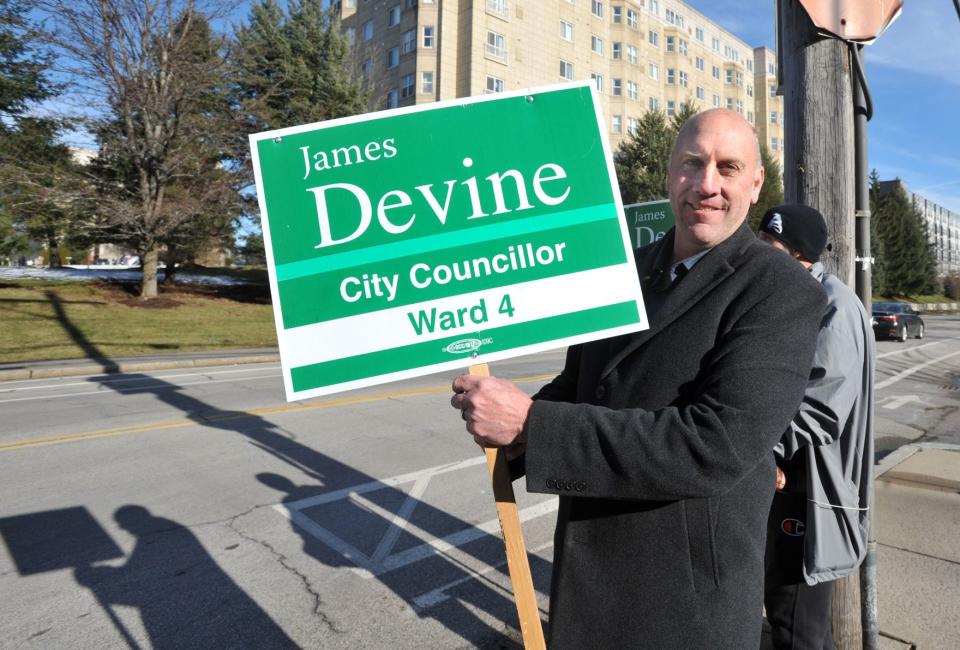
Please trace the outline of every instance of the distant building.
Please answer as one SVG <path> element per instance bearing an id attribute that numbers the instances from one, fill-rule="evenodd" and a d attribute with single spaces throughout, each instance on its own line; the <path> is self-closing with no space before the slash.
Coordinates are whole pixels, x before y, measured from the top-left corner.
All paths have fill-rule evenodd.
<path id="1" fill-rule="evenodd" d="M 368 79 L 374 91 L 373 108 L 390 108 L 576 80 L 593 80 L 600 94 L 609 140 L 614 151 L 648 109 L 659 109 L 671 116 L 685 100 L 703 108 L 726 107 L 743 114 L 782 165 L 784 112 L 782 97 L 776 96 L 776 58 L 771 49 L 747 45 L 713 21 L 678 0 L 382 0 L 335 0 L 333 4 L 357 52 L 359 72 Z"/>
<path id="2" fill-rule="evenodd" d="M 937 263 L 937 272 L 939 276 L 960 273 L 960 213 L 954 212 L 917 193 L 910 191 L 902 181 L 897 179 L 879 182 L 880 192 L 884 194 L 891 192 L 895 186 L 899 185 L 908 197 L 920 211 L 927 225 L 929 237 L 934 246 Z"/>

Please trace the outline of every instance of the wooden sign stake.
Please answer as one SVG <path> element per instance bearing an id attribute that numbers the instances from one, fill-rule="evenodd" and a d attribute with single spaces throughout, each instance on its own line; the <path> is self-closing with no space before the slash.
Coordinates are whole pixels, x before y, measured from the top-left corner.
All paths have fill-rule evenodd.
<path id="1" fill-rule="evenodd" d="M 524 647 L 528 650 L 545 650 L 546 646 L 537 603 L 517 506 L 505 454 L 500 447 L 486 447 L 485 452 L 499 519 L 505 544 L 508 567 L 519 618 Z M 485 363 L 470 365 L 469 374 L 481 377 L 490 377 L 489 366 Z"/>

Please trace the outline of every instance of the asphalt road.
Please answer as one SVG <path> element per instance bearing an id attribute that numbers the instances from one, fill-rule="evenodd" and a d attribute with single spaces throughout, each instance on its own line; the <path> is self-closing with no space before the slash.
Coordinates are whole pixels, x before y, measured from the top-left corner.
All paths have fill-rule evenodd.
<path id="1" fill-rule="evenodd" d="M 285 404 L 277 365 L 253 365 L 0 383 L 0 648 L 216 647 L 395 648 L 519 647 L 519 637 L 484 460 L 448 403 L 450 373 L 294 404 Z M 960 443 L 956 412 L 960 402 L 960 317 L 928 317 L 924 340 L 878 343 L 876 430 L 878 457 L 912 441 Z M 518 482 L 518 499 L 541 608 L 546 610 L 556 500 L 524 493 Z M 563 354 L 556 352 L 495 364 L 493 373 L 514 379 L 531 393 L 561 366 Z"/>

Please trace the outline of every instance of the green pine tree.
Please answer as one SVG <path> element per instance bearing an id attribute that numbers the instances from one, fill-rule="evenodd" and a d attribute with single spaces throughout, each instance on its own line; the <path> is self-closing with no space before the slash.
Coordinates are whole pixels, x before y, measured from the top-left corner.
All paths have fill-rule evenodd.
<path id="1" fill-rule="evenodd" d="M 667 198 L 667 173 L 669 165 L 669 158 L 679 130 L 688 119 L 700 111 L 693 102 L 683 102 L 669 121 L 664 113 L 658 110 L 648 110 L 641 118 L 634 132 L 622 141 L 614 157 L 616 173 L 624 205 Z"/>
<path id="2" fill-rule="evenodd" d="M 886 256 L 884 242 L 884 238 L 880 236 L 879 206 L 882 200 L 879 177 L 875 168 L 869 175 L 869 191 L 871 218 L 870 223 L 871 255 L 873 262 L 871 269 L 871 281 L 873 292 L 878 295 L 886 295 Z"/>
<path id="3" fill-rule="evenodd" d="M 764 143 L 760 143 L 761 162 L 764 170 L 764 181 L 756 204 L 752 205 L 748 212 L 748 222 L 751 228 L 756 231 L 763 216 L 768 209 L 783 203 L 784 199 L 781 169 L 778 161 L 771 153 Z"/>
<path id="4" fill-rule="evenodd" d="M 921 212 L 907 195 L 901 183 L 896 182 L 889 185 L 889 190 L 878 197 L 876 215 L 876 234 L 881 243 L 883 259 L 882 284 L 877 287 L 880 293 L 893 296 L 912 296 L 932 291 L 936 284 L 936 266 L 932 248 Z"/>

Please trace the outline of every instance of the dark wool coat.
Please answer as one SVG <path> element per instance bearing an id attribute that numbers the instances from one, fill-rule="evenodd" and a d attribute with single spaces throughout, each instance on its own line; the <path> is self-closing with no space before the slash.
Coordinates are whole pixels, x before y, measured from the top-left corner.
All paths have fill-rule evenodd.
<path id="1" fill-rule="evenodd" d="M 674 233 L 638 252 L 638 268 L 647 300 L 653 308 L 648 331 L 571 347 L 562 373 L 538 393 L 527 422 L 526 482 L 528 491 L 560 495 L 550 607 L 550 645 L 552 649 L 622 648 L 758 648 L 761 630 L 763 567 L 766 521 L 775 484 L 773 448 L 798 409 L 808 378 L 825 299 L 823 290 L 804 268 L 784 253 L 758 241 L 746 225 L 705 255 L 674 288 L 665 289 Z"/>

